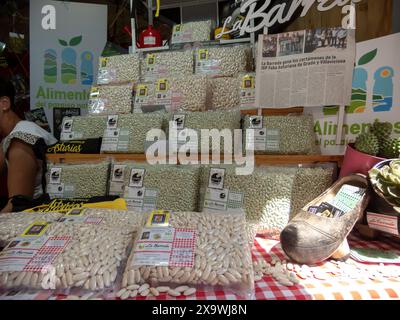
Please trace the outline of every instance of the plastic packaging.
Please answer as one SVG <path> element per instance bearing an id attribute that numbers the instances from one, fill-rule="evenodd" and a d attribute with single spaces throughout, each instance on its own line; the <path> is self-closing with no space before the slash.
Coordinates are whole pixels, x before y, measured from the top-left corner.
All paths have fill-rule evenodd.
<path id="1" fill-rule="evenodd" d="M 244 134 L 243 141 L 245 144 L 244 149 L 254 148 L 254 154 L 314 154 L 316 149 L 315 142 L 314 124 L 312 115 L 298 115 L 276 116 L 252 116 L 246 115 L 244 121 Z M 248 134 L 249 130 L 254 130 L 254 140 L 252 140 Z"/>
<path id="2" fill-rule="evenodd" d="M 215 289 L 221 288 L 232 291 L 248 299 L 254 294 L 254 279 L 251 254 L 246 229 L 246 221 L 243 213 L 222 213 L 216 214 L 192 212 L 171 212 L 151 213 L 144 227 L 138 234 L 133 251 L 128 259 L 127 267 L 122 280 L 122 288 L 128 289 L 131 285 L 147 283 L 151 286 L 169 286 L 168 294 L 176 296 L 181 295 L 177 288 L 185 285 L 195 287 L 209 286 Z M 158 245 L 165 246 L 166 250 L 162 252 L 157 249 Z"/>
<path id="3" fill-rule="evenodd" d="M 195 211 L 198 207 L 199 180 L 200 170 L 197 166 L 154 165 L 142 163 L 126 162 L 118 162 L 112 164 L 109 191 L 110 195 L 118 195 L 125 198 L 128 209 L 138 211 L 145 211 L 162 208 L 167 208 L 168 210 L 187 211 Z"/>
<path id="4" fill-rule="evenodd" d="M 233 130 L 240 129 L 240 122 L 241 116 L 240 111 L 208 111 L 206 112 L 176 112 L 169 117 L 169 124 L 177 127 L 177 137 L 168 136 L 170 140 L 173 139 L 171 143 L 174 147 L 175 145 L 178 151 L 186 142 L 188 137 L 185 129 L 193 129 L 197 134 L 197 150 L 201 152 L 206 149 L 207 152 L 212 151 L 223 153 L 224 149 L 224 141 L 223 137 L 219 140 L 217 136 L 210 133 L 210 139 L 201 136 L 201 129 L 216 130 L 220 131 L 226 129 L 230 130 L 228 134 L 232 139 L 232 143 L 230 145 L 233 151 L 235 149 L 234 142 Z M 194 144 L 192 149 L 195 149 Z"/>
<path id="5" fill-rule="evenodd" d="M 47 223 L 36 223 L 26 226 L 26 230 L 18 237 L 13 239 L 3 251 L 3 255 L 12 259 L 7 263 L 0 261 L 0 287 L 11 289 L 23 288 L 36 289 L 68 290 L 75 287 L 93 291 L 113 287 L 121 268 L 121 264 L 126 259 L 128 247 L 131 243 L 137 229 L 137 225 L 126 223 L 133 214 L 127 212 L 120 212 L 109 219 L 107 223 L 79 222 L 72 223 L 68 221 Z M 28 259 L 22 260 L 13 260 L 20 248 L 24 248 Z"/>
<path id="6" fill-rule="evenodd" d="M 218 77 L 209 79 L 208 81 L 210 96 L 210 102 L 208 108 L 210 110 L 249 109 L 255 109 L 255 73 L 242 73 L 234 77 Z"/>
<path id="7" fill-rule="evenodd" d="M 129 82 L 135 82 L 139 80 L 140 76 L 140 56 L 137 52 L 132 54 L 126 54 L 118 55 L 107 57 L 100 57 L 99 61 L 99 65 L 97 82 L 99 85 L 110 84 L 119 84 Z"/>
<path id="8" fill-rule="evenodd" d="M 134 89 L 132 82 L 127 84 L 117 85 L 107 85 L 92 87 L 88 104 L 88 110 L 89 114 L 123 114 L 130 113 L 132 110 Z"/>
<path id="9" fill-rule="evenodd" d="M 195 74 L 205 74 L 209 76 L 225 76 L 229 77 L 236 76 L 241 73 L 251 71 L 250 60 L 251 62 L 251 46 L 242 44 L 240 45 L 223 45 L 212 47 L 208 47 L 200 48 L 195 51 Z"/>
<path id="10" fill-rule="evenodd" d="M 63 215 L 57 212 L 47 213 L 28 213 L 14 212 L 12 213 L 5 213 L 0 215 L 0 248 L 5 247 L 10 240 L 15 237 L 21 234 L 25 229 L 29 225 L 34 222 L 41 221 L 54 221 Z"/>
<path id="11" fill-rule="evenodd" d="M 107 126 L 104 132 L 101 149 L 105 153 L 133 153 L 142 154 L 146 151 L 148 146 L 154 142 L 147 142 L 146 139 L 147 133 L 152 129 L 161 129 L 164 117 L 163 114 L 148 114 L 134 113 L 136 114 L 109 115 L 107 119 Z"/>
<path id="12" fill-rule="evenodd" d="M 64 117 L 62 125 L 62 129 L 60 137 L 60 141 L 66 141 L 84 139 L 92 139 L 99 138 L 103 136 L 106 125 L 106 121 L 107 117 L 104 115 L 92 115 L 88 116 L 82 116 Z"/>
<path id="13" fill-rule="evenodd" d="M 63 199 L 84 198 L 89 198 L 97 196 L 105 196 L 107 193 L 107 184 L 109 173 L 109 169 L 110 165 L 109 161 L 103 161 L 98 163 L 92 163 L 56 164 L 48 163 L 46 176 L 47 184 L 46 188 L 48 193 L 52 199 L 57 198 Z"/>
<path id="14" fill-rule="evenodd" d="M 193 50 L 171 50 L 169 51 L 163 51 L 148 53 L 141 59 L 141 77 L 142 81 L 153 81 L 160 78 L 170 77 L 177 76 L 188 76 L 193 74 Z"/>
<path id="15" fill-rule="evenodd" d="M 295 171 L 285 171 L 271 167 L 256 167 L 251 175 L 237 175 L 235 165 L 220 165 L 218 166 L 210 165 L 202 167 L 200 194 L 200 210 L 207 212 L 222 212 L 244 210 L 246 214 L 246 220 L 257 226 L 258 230 L 280 231 L 285 227 L 289 220 L 291 207 L 292 187 L 295 179 Z"/>
<path id="16" fill-rule="evenodd" d="M 207 95 L 207 80 L 205 76 L 193 75 L 184 75 L 179 77 L 172 77 L 160 78 L 153 81 L 140 83 L 137 87 L 134 102 L 134 112 L 144 112 L 144 113 L 163 110 L 168 112 L 179 111 L 203 111 L 206 109 Z"/>
<path id="17" fill-rule="evenodd" d="M 210 41 L 210 39 L 212 28 L 212 20 L 205 20 L 203 21 L 199 21 L 187 22 L 183 24 L 178 24 L 173 27 L 173 32 L 171 38 L 171 43 L 174 44 L 192 42 Z"/>

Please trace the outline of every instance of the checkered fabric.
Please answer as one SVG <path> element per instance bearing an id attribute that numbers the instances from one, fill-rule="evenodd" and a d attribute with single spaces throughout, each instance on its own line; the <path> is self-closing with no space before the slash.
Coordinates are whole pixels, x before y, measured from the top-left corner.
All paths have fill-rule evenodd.
<path id="1" fill-rule="evenodd" d="M 196 238 L 196 233 L 194 229 L 190 229 L 176 228 L 175 230 L 173 243 L 172 246 L 172 251 L 169 262 L 169 266 L 180 267 L 193 267 L 194 263 L 195 250 Z M 177 238 L 178 233 L 186 233 L 189 235 L 193 235 L 193 237 L 185 238 Z"/>
<path id="2" fill-rule="evenodd" d="M 337 274 L 337 265 L 329 261 L 309 268 L 314 272 L 314 277 L 300 280 L 299 284 L 289 287 L 281 285 L 270 276 L 265 276 L 262 280 L 255 283 L 255 299 L 262 300 L 268 299 L 269 300 L 387 300 L 391 299 L 400 300 L 400 278 L 387 278 L 383 277 L 379 279 L 368 278 L 368 273 L 365 277 L 357 276 L 350 278 L 346 278 Z M 242 300 L 247 297 L 241 296 L 227 290 L 207 290 L 198 290 L 195 295 L 187 297 L 181 296 L 175 298 L 165 294 L 155 297 L 138 297 L 132 299 L 134 300 Z M 268 262 L 272 260 L 272 255 L 276 255 L 282 260 L 287 259 L 278 241 L 257 237 L 253 249 L 253 259 L 264 259 Z M 354 234 L 349 236 L 348 240 L 351 247 L 372 248 L 387 250 L 392 250 L 400 254 L 400 244 L 377 241 L 364 241 Z M 367 272 L 377 267 L 377 264 L 371 264 L 359 263 L 351 260 L 351 265 L 358 265 L 363 267 Z M 115 293 L 113 292 L 104 296 L 105 299 L 115 299 Z M 65 295 L 52 296 L 50 299 L 65 299 Z M 323 280 L 315 278 L 321 273 L 324 275 Z"/>
<path id="3" fill-rule="evenodd" d="M 50 266 L 55 259 L 64 249 L 67 245 L 71 238 L 70 236 L 62 236 L 58 237 L 49 237 L 45 244 L 43 245 L 25 267 L 22 271 L 29 272 L 40 272 Z M 62 243 L 62 246 L 59 245 L 57 246 L 50 245 L 50 243 L 58 242 Z"/>

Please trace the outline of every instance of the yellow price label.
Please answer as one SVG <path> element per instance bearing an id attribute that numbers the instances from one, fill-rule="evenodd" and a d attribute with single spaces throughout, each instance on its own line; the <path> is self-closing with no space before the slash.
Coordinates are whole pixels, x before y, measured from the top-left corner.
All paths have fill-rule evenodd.
<path id="1" fill-rule="evenodd" d="M 140 97 L 144 97 L 148 95 L 148 89 L 147 85 L 138 85 L 136 91 L 136 95 Z"/>
<path id="2" fill-rule="evenodd" d="M 74 208 L 70 210 L 66 213 L 66 216 L 82 216 L 86 209 L 82 208 Z"/>
<path id="3" fill-rule="evenodd" d="M 179 24 L 177 25 L 175 25 L 174 30 L 174 32 L 181 32 L 183 28 L 183 25 Z"/>
<path id="4" fill-rule="evenodd" d="M 167 79 L 159 79 L 157 82 L 156 87 L 157 91 L 161 91 L 163 92 L 168 90 L 169 88 L 169 84 Z"/>
<path id="5" fill-rule="evenodd" d="M 43 235 L 47 228 L 48 228 L 49 224 L 48 222 L 35 222 L 33 223 L 27 227 L 21 235 L 21 237 L 26 237 L 39 236 Z"/>
<path id="6" fill-rule="evenodd" d="M 156 55 L 154 54 L 147 54 L 146 59 L 147 66 L 148 65 L 154 65 L 156 61 Z"/>
<path id="7" fill-rule="evenodd" d="M 104 68 L 105 67 L 107 66 L 109 58 L 108 60 L 108 57 L 100 57 L 100 67 Z"/>
<path id="8" fill-rule="evenodd" d="M 171 211 L 163 210 L 153 210 L 150 214 L 150 215 L 147 222 L 147 226 L 150 227 L 165 227 L 169 226 L 170 212 Z"/>
<path id="9" fill-rule="evenodd" d="M 255 84 L 254 77 L 255 76 L 247 75 L 242 78 L 242 88 L 244 89 L 255 88 Z"/>
<path id="10" fill-rule="evenodd" d="M 209 56 L 209 51 L 206 49 L 198 49 L 197 54 L 199 60 L 208 60 Z"/>

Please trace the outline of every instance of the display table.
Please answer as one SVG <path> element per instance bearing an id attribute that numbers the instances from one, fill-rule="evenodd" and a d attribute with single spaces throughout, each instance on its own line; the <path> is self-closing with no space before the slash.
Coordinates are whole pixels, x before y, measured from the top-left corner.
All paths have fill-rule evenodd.
<path id="1" fill-rule="evenodd" d="M 347 274 L 340 274 L 340 270 L 336 262 L 329 261 L 314 267 L 310 267 L 310 271 L 315 275 L 305 279 L 301 279 L 299 284 L 289 287 L 281 285 L 270 276 L 266 276 L 261 280 L 256 282 L 255 289 L 256 300 L 376 300 L 400 299 L 400 277 L 391 277 L 377 276 L 376 270 L 382 270 L 390 268 L 399 268 L 399 266 L 357 263 L 353 260 L 349 260 L 345 265 Z M 231 293 L 223 291 L 199 291 L 195 295 L 188 297 L 183 296 L 176 298 L 163 294 L 158 297 L 138 297 L 132 300 L 212 300 L 240 300 L 244 298 Z M 271 254 L 282 260 L 286 259 L 278 241 L 257 237 L 253 249 L 253 259 L 264 258 L 267 262 L 271 262 Z M 66 295 L 53 295 L 49 292 L 43 291 L 37 292 L 27 291 L 11 292 L 0 294 L 0 299 L 21 299 L 40 300 L 44 299 L 59 300 L 67 299 Z M 382 250 L 392 250 L 400 255 L 400 244 L 377 241 L 363 241 L 355 235 L 350 235 L 349 242 L 351 247 L 384 249 Z M 104 295 L 94 295 L 89 298 L 115 299 L 115 292 L 109 292 Z"/>

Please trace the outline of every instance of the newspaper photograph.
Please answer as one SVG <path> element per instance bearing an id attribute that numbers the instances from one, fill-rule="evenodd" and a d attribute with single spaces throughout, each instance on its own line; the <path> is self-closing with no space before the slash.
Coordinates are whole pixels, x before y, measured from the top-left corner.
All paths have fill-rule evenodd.
<path id="1" fill-rule="evenodd" d="M 269 35 L 259 35 L 257 58 L 256 89 L 256 106 L 260 108 L 285 108 L 299 106 L 303 107 L 335 105 L 348 105 L 351 100 L 351 88 L 355 56 L 355 34 L 354 30 L 339 28 L 322 28 L 314 30 L 306 30 Z"/>

